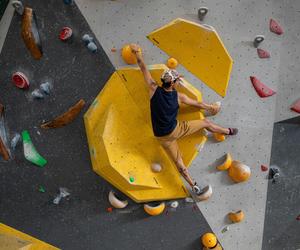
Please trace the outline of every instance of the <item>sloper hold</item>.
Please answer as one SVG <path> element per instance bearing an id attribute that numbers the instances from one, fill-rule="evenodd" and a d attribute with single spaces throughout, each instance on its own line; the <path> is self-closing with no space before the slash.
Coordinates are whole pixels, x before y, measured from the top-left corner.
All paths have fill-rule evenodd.
<path id="1" fill-rule="evenodd" d="M 250 76 L 250 79 L 258 95 L 262 98 L 268 97 L 273 95 L 277 93 L 276 92 L 264 84 L 254 76 Z"/>
<path id="2" fill-rule="evenodd" d="M 276 34 L 280 35 L 284 33 L 282 28 L 279 24 L 279 23 L 275 21 L 275 20 L 271 18 L 270 21 L 270 31 Z"/>
<path id="3" fill-rule="evenodd" d="M 258 48 L 257 51 L 257 55 L 258 53 L 259 58 L 270 58 L 270 53 L 268 51 L 261 49 Z"/>
<path id="4" fill-rule="evenodd" d="M 300 99 L 298 99 L 291 107 L 290 109 L 298 113 L 300 113 Z"/>

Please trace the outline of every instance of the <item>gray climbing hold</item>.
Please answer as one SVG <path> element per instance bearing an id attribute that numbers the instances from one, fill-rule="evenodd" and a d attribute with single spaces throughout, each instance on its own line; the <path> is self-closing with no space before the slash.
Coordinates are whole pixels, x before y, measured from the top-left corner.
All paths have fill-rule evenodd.
<path id="1" fill-rule="evenodd" d="M 262 35 L 257 35 L 254 40 L 253 43 L 254 47 L 257 48 L 260 44 L 261 43 L 264 41 L 265 37 Z"/>
<path id="2" fill-rule="evenodd" d="M 42 99 L 45 97 L 43 95 L 39 89 L 35 89 L 31 94 L 33 98 L 38 99 Z"/>
<path id="3" fill-rule="evenodd" d="M 49 82 L 45 82 L 40 85 L 40 89 L 46 94 L 49 95 L 50 94 L 51 84 Z"/>
<path id="4" fill-rule="evenodd" d="M 12 1 L 12 5 L 17 13 L 20 15 L 23 15 L 24 9 L 24 7 L 21 1 Z"/>
<path id="5" fill-rule="evenodd" d="M 87 46 L 87 47 L 89 50 L 90 51 L 93 53 L 97 52 L 97 47 L 95 43 L 94 42 L 90 42 Z"/>
<path id="6" fill-rule="evenodd" d="M 89 35 L 88 34 L 84 34 L 82 37 L 83 42 L 87 45 L 91 42 L 93 42 L 93 37 L 92 37 Z"/>
<path id="7" fill-rule="evenodd" d="M 198 11 L 198 17 L 200 21 L 203 21 L 204 18 L 208 12 L 208 8 L 206 7 L 200 7 Z"/>
<path id="8" fill-rule="evenodd" d="M 15 150 L 16 147 L 19 142 L 21 137 L 19 133 L 16 133 L 11 141 L 11 146 L 12 150 Z"/>

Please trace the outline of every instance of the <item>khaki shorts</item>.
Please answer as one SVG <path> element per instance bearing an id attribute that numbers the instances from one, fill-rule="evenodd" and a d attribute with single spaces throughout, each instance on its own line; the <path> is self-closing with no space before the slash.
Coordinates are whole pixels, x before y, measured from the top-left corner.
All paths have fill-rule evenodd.
<path id="1" fill-rule="evenodd" d="M 169 134 L 165 136 L 160 137 L 156 137 L 159 141 L 160 143 L 175 163 L 179 168 L 183 167 L 183 163 L 182 158 L 177 142 L 177 140 L 181 138 L 192 134 L 198 132 L 202 129 L 204 128 L 204 124 L 203 120 L 194 120 L 190 121 L 177 121 L 177 125 L 173 131 Z"/>

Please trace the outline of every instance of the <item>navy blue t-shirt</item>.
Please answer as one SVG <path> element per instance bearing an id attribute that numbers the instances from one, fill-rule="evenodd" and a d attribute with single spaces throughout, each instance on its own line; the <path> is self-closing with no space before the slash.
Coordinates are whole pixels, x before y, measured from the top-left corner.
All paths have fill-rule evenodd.
<path id="1" fill-rule="evenodd" d="M 167 135 L 171 133 L 175 128 L 177 124 L 176 118 L 178 113 L 179 106 L 178 101 L 178 95 L 176 90 L 171 91 L 167 91 L 162 88 L 158 86 L 150 101 L 151 113 L 152 126 L 154 135 L 159 137 Z"/>

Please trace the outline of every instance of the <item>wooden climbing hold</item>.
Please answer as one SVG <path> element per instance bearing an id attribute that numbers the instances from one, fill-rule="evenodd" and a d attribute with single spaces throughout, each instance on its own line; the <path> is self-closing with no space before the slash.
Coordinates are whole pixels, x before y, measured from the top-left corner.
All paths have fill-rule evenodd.
<path id="1" fill-rule="evenodd" d="M 265 58 L 270 58 L 270 53 L 268 51 L 261 49 L 258 48 L 257 51 L 257 53 L 259 57 L 260 58 L 264 59 Z"/>
<path id="2" fill-rule="evenodd" d="M 254 76 L 250 76 L 250 79 L 258 95 L 262 98 L 268 97 L 273 95 L 277 93 L 270 88 L 264 84 Z"/>
<path id="3" fill-rule="evenodd" d="M 290 109 L 298 113 L 300 113 L 300 99 L 298 99 L 291 107 Z"/>
<path id="4" fill-rule="evenodd" d="M 41 127 L 42 128 L 46 129 L 51 128 L 57 128 L 62 127 L 72 122 L 77 116 L 85 105 L 85 101 L 82 99 L 79 101 L 66 112 L 59 116 L 53 120 L 42 124 Z"/>
<path id="5" fill-rule="evenodd" d="M 270 27 L 270 31 L 276 34 L 280 35 L 284 33 L 282 28 L 279 24 L 279 23 L 275 21 L 275 20 L 271 18 L 270 21 L 270 25 L 269 25 Z"/>

